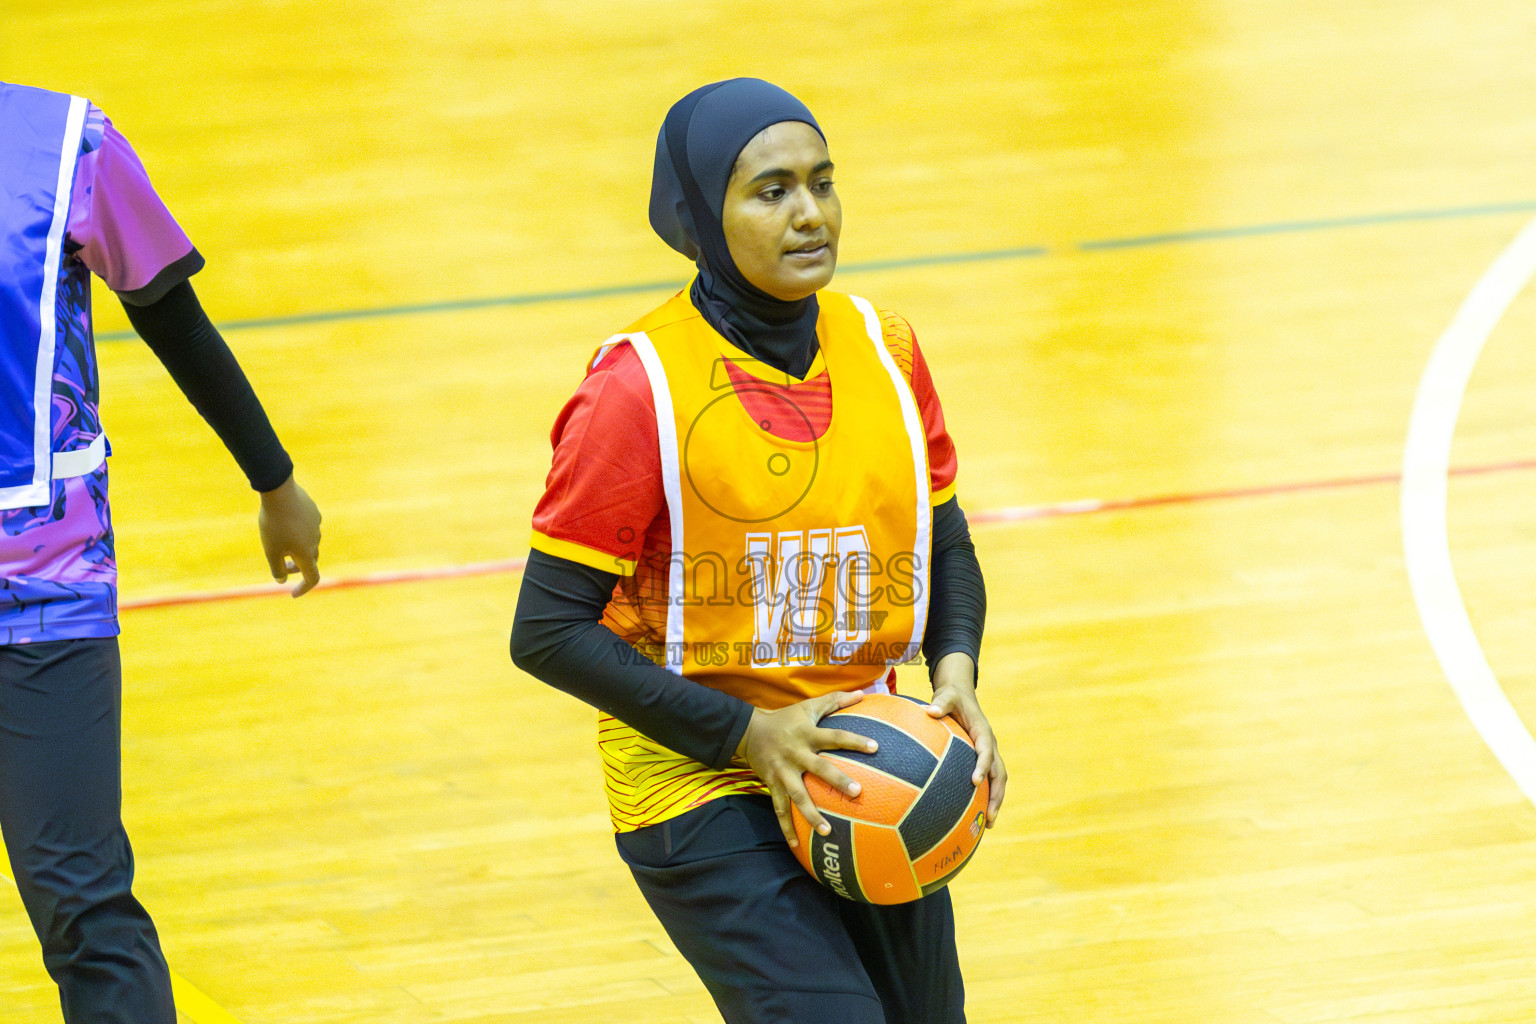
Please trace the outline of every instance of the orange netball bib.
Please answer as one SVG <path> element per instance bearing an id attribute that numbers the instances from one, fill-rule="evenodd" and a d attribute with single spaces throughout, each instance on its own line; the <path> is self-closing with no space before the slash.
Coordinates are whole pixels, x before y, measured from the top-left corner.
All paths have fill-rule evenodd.
<path id="1" fill-rule="evenodd" d="M 863 299 L 825 292 L 819 294 L 818 342 L 831 384 L 832 416 L 824 433 L 810 441 L 785 440 L 749 413 L 725 363 L 749 361 L 705 322 L 684 292 L 609 342 L 629 341 L 643 362 L 653 394 L 672 550 L 666 569 L 665 641 L 659 658 L 670 670 L 764 708 L 776 708 L 832 691 L 881 685 L 890 667 L 917 655 L 926 620 L 931 518 L 927 448 L 922 423 L 911 388 L 887 350 L 877 312 Z M 661 747 L 623 724 L 605 717 L 600 735 L 615 826 L 621 831 L 660 821 L 729 792 L 767 792 L 745 766 L 717 771 Z M 759 397 L 782 404 L 782 416 L 804 416 L 789 401 L 765 389 Z"/>

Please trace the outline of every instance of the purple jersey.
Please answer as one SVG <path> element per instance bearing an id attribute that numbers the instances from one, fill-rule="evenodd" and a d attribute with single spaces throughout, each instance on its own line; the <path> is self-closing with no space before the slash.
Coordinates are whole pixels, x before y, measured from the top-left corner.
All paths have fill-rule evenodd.
<path id="1" fill-rule="evenodd" d="M 99 383 L 91 327 L 90 273 L 128 299 L 163 290 L 199 269 L 202 260 L 154 190 L 136 153 L 97 108 L 88 106 L 69 195 L 67 223 L 59 253 L 49 419 L 55 465 L 47 503 L 0 510 L 0 645 L 116 635 L 116 567 L 104 460 L 105 442 L 98 411 Z M 77 468 L 61 471 L 60 452 Z"/>

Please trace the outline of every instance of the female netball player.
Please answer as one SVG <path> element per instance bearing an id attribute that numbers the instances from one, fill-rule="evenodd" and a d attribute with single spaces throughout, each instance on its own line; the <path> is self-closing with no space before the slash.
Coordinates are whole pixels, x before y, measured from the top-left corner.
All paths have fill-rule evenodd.
<path id="1" fill-rule="evenodd" d="M 949 891 L 895 907 L 852 903 L 821 887 L 794 859 L 790 805 L 826 831 L 801 779 L 807 770 L 852 795 L 858 787 L 817 751 L 868 748 L 867 738 L 817 725 L 824 714 L 894 686 L 893 664 L 925 654 L 932 676 L 931 714 L 953 714 L 971 734 L 979 754 L 975 781 L 990 779 L 989 827 L 1002 804 L 1007 773 L 974 687 L 985 604 L 982 575 L 953 489 L 955 455 L 926 366 L 907 322 L 857 299 L 822 291 L 835 267 L 842 218 L 827 147 L 815 118 L 796 98 L 764 81 L 737 79 L 700 88 L 670 109 L 658 141 L 649 217 L 659 235 L 699 267 L 691 286 L 597 350 L 586 377 L 555 423 L 553 468 L 534 516 L 534 537 L 511 638 L 515 664 L 601 710 L 599 739 L 617 844 L 643 894 L 730 1023 L 837 1020 L 845 1024 L 951 1024 L 965 1019 Z"/>
<path id="2" fill-rule="evenodd" d="M 119 296 L 133 325 L 228 448 L 260 497 L 259 535 L 274 578 L 303 573 L 295 597 L 317 584 L 320 512 L 293 479 L 293 466 L 231 352 L 202 310 L 188 279 L 204 261 L 157 196 L 132 148 L 95 106 L 80 98 L 0 82 L 0 227 L 6 258 L 0 262 L 0 603 L 0 824 L 13 873 L 69 1024 L 176 1024 L 168 969 L 152 921 L 132 893 L 133 857 L 121 819 L 120 720 L 121 694 L 114 543 L 107 492 L 106 443 L 98 411 L 98 377 L 91 328 L 89 274 L 94 273 Z"/>

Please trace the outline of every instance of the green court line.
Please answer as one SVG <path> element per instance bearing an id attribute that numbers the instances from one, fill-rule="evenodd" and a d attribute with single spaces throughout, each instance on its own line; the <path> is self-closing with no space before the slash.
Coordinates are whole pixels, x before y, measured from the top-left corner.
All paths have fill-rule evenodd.
<path id="1" fill-rule="evenodd" d="M 1346 217 L 1261 224 L 1237 227 L 1174 232 L 1079 243 L 1077 247 L 1084 251 L 1100 251 L 1225 239 L 1259 237 L 1278 234 L 1315 232 L 1350 228 L 1503 215 L 1536 211 L 1536 202 L 1513 203 L 1375 214 Z"/>
<path id="2" fill-rule="evenodd" d="M 1067 251 L 1097 252 L 1295 233 L 1309 233 L 1374 226 L 1504 215 L 1536 211 L 1536 201 L 1517 202 L 1369 214 L 1339 218 L 1302 220 L 1084 241 L 1069 246 Z M 687 283 L 684 278 L 586 288 L 342 310 L 326 311 L 224 321 L 218 324 L 222 332 L 323 323 L 581 301 L 634 294 L 676 291 Z M 1042 258 L 1059 252 L 1040 245 L 953 253 L 932 254 L 848 264 L 838 268 L 842 274 Z M 136 339 L 135 332 L 128 330 L 98 333 L 96 340 L 106 342 Z"/>

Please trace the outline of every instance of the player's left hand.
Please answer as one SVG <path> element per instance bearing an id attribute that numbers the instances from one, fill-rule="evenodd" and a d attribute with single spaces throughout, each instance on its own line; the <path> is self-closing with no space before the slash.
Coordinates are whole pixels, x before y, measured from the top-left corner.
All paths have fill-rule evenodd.
<path id="1" fill-rule="evenodd" d="M 279 582 L 286 582 L 290 573 L 302 573 L 303 581 L 290 591 L 293 597 L 302 596 L 320 582 L 318 566 L 321 514 L 315 503 L 291 476 L 277 488 L 261 493 L 261 507 L 258 517 L 258 527 L 263 547 L 273 578 Z"/>
<path id="2" fill-rule="evenodd" d="M 790 806 L 797 807 L 813 829 L 825 836 L 831 829 L 805 787 L 804 776 L 809 773 L 851 797 L 858 797 L 861 786 L 819 753 L 826 750 L 845 749 L 874 753 L 878 744 L 870 738 L 850 731 L 819 726 L 825 716 L 857 703 L 863 695 L 856 692 L 834 691 L 774 710 L 755 708 L 736 752 L 768 786 L 774 809 L 787 843 L 792 847 L 799 845 Z"/>
<path id="3" fill-rule="evenodd" d="M 991 727 L 980 706 L 975 687 L 975 662 L 965 653 L 955 652 L 942 657 L 936 667 L 932 678 L 934 694 L 927 713 L 938 719 L 950 714 L 966 730 L 976 748 L 978 757 L 972 783 L 979 785 L 983 777 L 989 781 L 989 797 L 986 812 L 988 829 L 995 825 L 1004 798 L 1007 772 Z"/>

